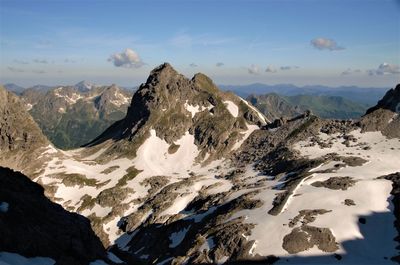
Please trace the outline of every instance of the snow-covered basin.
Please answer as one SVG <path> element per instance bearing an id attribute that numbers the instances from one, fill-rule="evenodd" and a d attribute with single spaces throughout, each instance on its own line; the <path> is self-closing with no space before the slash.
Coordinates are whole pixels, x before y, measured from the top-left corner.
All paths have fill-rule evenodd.
<path id="1" fill-rule="evenodd" d="M 309 141 L 300 142 L 294 146 L 302 155 L 315 158 L 334 152 L 342 156 L 358 156 L 370 161 L 360 166 L 342 168 L 333 173 L 315 173 L 308 179 L 304 180 L 295 191 L 293 196 L 289 200 L 283 212 L 276 216 L 272 216 L 267 213 L 272 206 L 272 202 L 277 191 L 269 189 L 263 191 L 254 198 L 264 200 L 264 206 L 251 210 L 244 210 L 237 213 L 232 217 L 247 216 L 246 222 L 256 224 L 249 239 L 258 241 L 253 253 L 264 255 L 291 256 L 282 247 L 283 237 L 291 232 L 291 228 L 286 224 L 303 209 L 322 209 L 331 210 L 331 212 L 317 216 L 315 221 L 309 225 L 330 228 L 340 246 L 337 252 L 343 254 L 343 262 L 348 263 L 371 261 L 385 262 L 384 257 L 392 257 L 396 254 L 394 238 L 397 232 L 393 226 L 394 216 L 391 212 L 393 207 L 390 201 L 391 182 L 386 180 L 376 180 L 377 177 L 387 174 L 400 171 L 400 139 L 387 139 L 379 132 L 362 133 L 353 130 L 352 134 L 358 139 L 358 143 L 365 142 L 372 148 L 364 151 L 360 146 L 347 147 L 342 144 L 343 139 L 336 139 L 337 135 L 331 136 L 321 134 L 321 138 L 327 140 L 331 137 L 334 143 L 332 148 L 321 149 L 318 145 L 311 146 Z M 316 181 L 323 181 L 334 176 L 338 177 L 349 176 L 357 180 L 356 184 L 344 191 L 311 186 L 310 184 Z M 315 257 L 329 254 L 315 248 L 297 254 L 297 256 Z M 343 203 L 345 199 L 355 200 L 356 206 L 347 206 Z M 359 217 L 366 217 L 367 223 L 363 225 L 358 222 Z M 321 262 L 320 258 L 306 260 L 308 262 Z M 330 257 L 322 262 L 338 262 Z"/>

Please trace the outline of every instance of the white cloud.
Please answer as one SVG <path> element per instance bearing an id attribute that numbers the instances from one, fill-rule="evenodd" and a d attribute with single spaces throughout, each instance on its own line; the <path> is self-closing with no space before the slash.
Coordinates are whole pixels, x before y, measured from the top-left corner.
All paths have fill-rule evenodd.
<path id="1" fill-rule="evenodd" d="M 312 40 L 311 41 L 311 45 L 315 48 L 321 50 L 331 50 L 329 51 L 341 50 L 346 49 L 343 47 L 338 45 L 335 40 L 326 38 L 316 38 Z"/>
<path id="2" fill-rule="evenodd" d="M 133 50 L 128 48 L 126 50 L 120 53 L 116 53 L 110 56 L 108 60 L 108 61 L 113 62 L 113 64 L 117 67 L 134 68 L 138 68 L 144 65 L 143 61 L 141 59 L 137 53 Z"/>
<path id="3" fill-rule="evenodd" d="M 255 74 L 255 75 L 259 74 L 260 70 L 258 66 L 254 64 L 252 64 L 248 69 L 248 73 L 251 74 Z"/>
<path id="4" fill-rule="evenodd" d="M 218 62 L 217 64 L 216 62 L 216 67 L 220 67 L 224 66 L 224 63 L 220 62 Z"/>
<path id="5" fill-rule="evenodd" d="M 350 68 L 348 68 L 340 74 L 343 76 L 344 75 L 349 75 L 357 73 L 359 73 L 362 71 L 359 69 L 354 69 L 354 70 Z"/>
<path id="6" fill-rule="evenodd" d="M 197 67 L 198 65 L 194 63 L 192 63 L 188 66 L 193 67 Z"/>
<path id="7" fill-rule="evenodd" d="M 395 74 L 399 74 L 400 72 L 400 67 L 397 65 L 384 62 L 385 63 L 380 64 L 377 69 L 373 69 L 367 70 L 368 75 L 380 75 Z"/>
<path id="8" fill-rule="evenodd" d="M 277 71 L 277 69 L 270 65 L 270 66 L 267 67 L 265 71 L 265 72 L 270 73 L 276 73 Z"/>

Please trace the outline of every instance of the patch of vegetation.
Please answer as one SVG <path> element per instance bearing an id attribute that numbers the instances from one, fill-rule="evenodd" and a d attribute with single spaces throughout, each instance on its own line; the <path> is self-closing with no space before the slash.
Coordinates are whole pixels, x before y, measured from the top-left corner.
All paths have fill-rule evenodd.
<path id="1" fill-rule="evenodd" d="M 127 182 L 133 179 L 141 172 L 143 171 L 139 170 L 138 171 L 135 167 L 131 167 L 127 169 L 127 174 L 125 174 L 120 180 L 119 178 L 117 185 L 116 183 L 116 187 L 121 187 L 127 185 Z"/>
<path id="2" fill-rule="evenodd" d="M 84 186 L 96 186 L 97 184 L 97 180 L 95 179 L 90 179 L 85 177 L 84 175 L 80 174 L 72 173 L 74 174 L 63 174 L 62 177 L 62 182 L 65 186 L 70 187 L 74 186 L 78 186 L 81 188 Z"/>
<path id="3" fill-rule="evenodd" d="M 104 190 L 100 192 L 96 199 L 96 201 L 100 206 L 105 207 L 112 207 L 116 205 L 118 205 L 127 197 L 129 193 L 133 192 L 134 191 L 130 188 L 121 188 L 117 186 L 115 186 L 115 187 L 107 189 Z"/>
<path id="4" fill-rule="evenodd" d="M 80 201 L 82 201 L 81 206 L 76 210 L 79 212 L 81 212 L 85 210 L 86 209 L 92 209 L 95 205 L 95 199 L 90 196 L 91 195 L 86 194 L 85 195 L 81 197 Z"/>
<path id="5" fill-rule="evenodd" d="M 181 145 L 175 145 L 177 144 L 173 143 L 169 146 L 168 151 L 168 153 L 171 154 L 173 154 L 177 152 L 180 146 Z"/>
<path id="6" fill-rule="evenodd" d="M 105 174 L 108 174 L 114 171 L 119 168 L 121 167 L 117 166 L 113 166 L 111 167 L 110 167 L 106 169 L 99 173 Z"/>

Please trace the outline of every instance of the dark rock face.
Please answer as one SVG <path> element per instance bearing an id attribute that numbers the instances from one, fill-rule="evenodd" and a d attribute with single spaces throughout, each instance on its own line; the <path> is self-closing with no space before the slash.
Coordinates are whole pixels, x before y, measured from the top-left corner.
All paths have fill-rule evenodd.
<path id="1" fill-rule="evenodd" d="M 84 217 L 77 214 L 68 212 L 59 205 L 52 202 L 44 196 L 44 190 L 40 185 L 31 181 L 24 174 L 0 167 L 0 202 L 8 204 L 8 209 L 0 212 L 0 250 L 8 252 L 18 253 L 24 256 L 29 257 L 39 256 L 48 257 L 56 260 L 57 264 L 87 264 L 91 261 L 98 259 L 106 259 L 106 254 L 105 249 L 98 238 L 91 229 L 89 221 Z"/>
<path id="2" fill-rule="evenodd" d="M 316 246 L 321 250 L 325 252 L 333 252 L 338 249 L 338 245 L 335 240 L 335 238 L 329 228 L 322 228 L 306 225 L 301 226 L 293 229 L 292 232 L 284 237 L 282 246 L 288 253 L 293 254 L 301 252 L 309 249 Z"/>
<path id="3" fill-rule="evenodd" d="M 393 89 L 390 89 L 380 101 L 379 100 L 376 106 L 372 107 L 366 111 L 366 114 L 369 114 L 379 109 L 386 109 L 391 111 L 394 112 L 400 113 L 400 104 L 399 106 L 400 100 L 400 84 L 396 84 L 398 85 Z"/>
<path id="4" fill-rule="evenodd" d="M 390 89 L 385 95 L 378 103 L 377 105 L 367 110 L 366 115 L 360 120 L 360 124 L 363 131 L 381 131 L 383 135 L 387 136 L 389 138 L 400 138 L 400 84 L 398 84 L 395 89 Z"/>
<path id="5" fill-rule="evenodd" d="M 329 189 L 338 190 L 347 190 L 347 189 L 355 184 L 355 182 L 352 178 L 348 177 L 332 177 L 324 181 L 317 181 L 313 183 L 311 183 L 312 186 L 317 187 L 324 187 Z"/>

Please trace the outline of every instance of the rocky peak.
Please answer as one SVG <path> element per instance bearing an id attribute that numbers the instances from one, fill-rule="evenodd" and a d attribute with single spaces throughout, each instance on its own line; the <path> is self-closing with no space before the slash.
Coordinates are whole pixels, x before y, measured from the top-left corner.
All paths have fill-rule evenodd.
<path id="1" fill-rule="evenodd" d="M 372 113 L 374 111 L 378 109 L 386 109 L 395 112 L 400 113 L 400 84 L 396 84 L 398 85 L 394 88 L 390 89 L 380 101 L 378 101 L 377 105 L 367 110 L 366 114 Z"/>
<path id="2" fill-rule="evenodd" d="M 381 133 L 389 138 L 400 138 L 400 83 L 394 89 L 390 89 L 384 96 L 381 100 L 378 101 L 377 105 L 367 110 L 366 114 L 362 118 L 360 121 L 360 124 L 363 131 L 381 131 Z"/>
<path id="3" fill-rule="evenodd" d="M 90 90 L 96 86 L 92 83 L 88 82 L 84 80 L 74 85 L 74 89 L 75 87 L 78 91 L 82 92 L 86 92 Z"/>
<path id="4" fill-rule="evenodd" d="M 239 141 L 249 125 L 261 125 L 265 123 L 265 119 L 257 110 L 235 95 L 219 90 L 210 78 L 200 73 L 189 79 L 178 73 L 169 63 L 165 63 L 152 70 L 146 82 L 139 87 L 133 97 L 125 119 L 113 125 L 102 135 L 91 144 L 97 144 L 111 139 L 126 139 L 137 148 L 149 135 L 149 131 L 154 128 L 157 136 L 171 145 L 188 132 L 195 137 L 195 144 L 203 151 L 207 150 L 219 155 L 225 154 L 231 150 L 235 142 Z"/>

